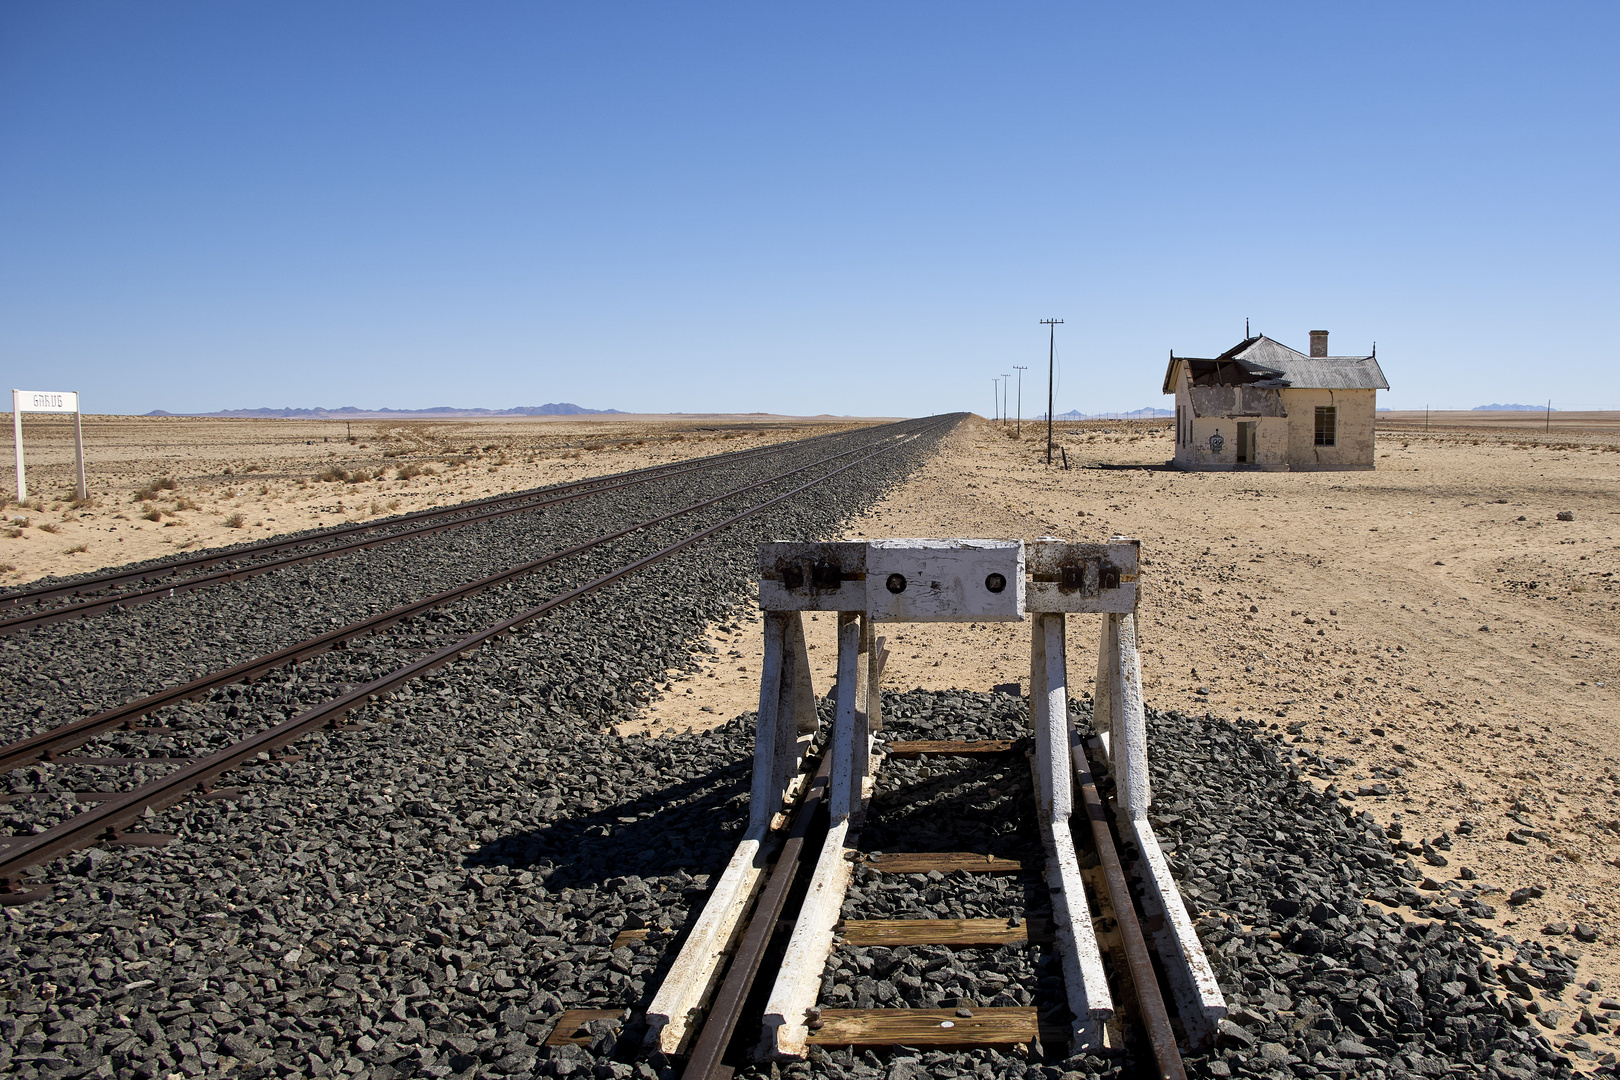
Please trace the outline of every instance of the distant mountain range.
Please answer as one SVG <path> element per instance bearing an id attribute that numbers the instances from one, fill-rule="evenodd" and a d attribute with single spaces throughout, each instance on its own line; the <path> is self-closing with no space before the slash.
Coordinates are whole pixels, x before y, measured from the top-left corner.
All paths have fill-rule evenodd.
<path id="1" fill-rule="evenodd" d="M 1127 412 L 1103 412 L 1092 414 L 1085 414 L 1076 409 L 1056 415 L 1054 420 L 1067 421 L 1111 419 L 1154 419 L 1175 416 L 1173 410 L 1147 407 Z M 1043 413 L 1031 419 L 1044 421 L 1047 415 Z"/>
<path id="2" fill-rule="evenodd" d="M 242 409 L 192 413 L 174 413 L 164 410 L 155 410 L 144 415 L 156 417 L 169 416 L 192 416 L 230 418 L 273 418 L 350 420 L 359 419 L 430 419 L 445 418 L 620 414 L 621 410 L 585 408 L 571 403 L 550 403 L 538 406 L 523 406 L 500 410 L 473 408 L 439 407 L 412 410 L 380 409 L 363 409 L 352 406 L 330 409 L 320 408 Z"/>
<path id="3" fill-rule="evenodd" d="M 1472 411 L 1547 411 L 1547 405 L 1501 404 L 1489 404 L 1474 407 Z"/>

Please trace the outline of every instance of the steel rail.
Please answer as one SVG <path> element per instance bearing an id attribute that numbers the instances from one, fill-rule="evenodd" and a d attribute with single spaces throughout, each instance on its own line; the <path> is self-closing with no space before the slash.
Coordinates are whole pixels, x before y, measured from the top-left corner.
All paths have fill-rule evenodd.
<path id="1" fill-rule="evenodd" d="M 732 959 L 691 1051 L 681 1080 L 727 1080 L 731 1070 L 721 1061 L 732 1039 L 767 951 L 778 930 L 781 914 L 800 869 L 806 840 L 830 784 L 832 753 L 824 753 L 806 794 L 795 811 L 790 830 L 751 915 L 741 942 Z"/>
<path id="2" fill-rule="evenodd" d="M 392 528 L 403 523 L 449 516 L 516 501 L 581 489 L 606 490 L 598 485 L 638 478 L 648 482 L 730 461 L 742 460 L 788 447 L 804 446 L 826 439 L 898 426 L 912 421 L 901 421 L 889 424 L 830 433 L 782 443 L 690 459 L 463 502 L 450 507 L 435 507 L 393 516 L 385 520 L 353 523 L 290 539 L 269 539 L 234 548 L 230 551 L 184 557 L 154 567 L 125 571 L 113 571 L 68 583 L 44 586 L 0 594 L 0 610 L 63 596 L 79 595 L 227 562 L 306 547 L 340 537 Z"/>
<path id="3" fill-rule="evenodd" d="M 737 524 L 903 444 L 894 442 L 687 536 L 677 542 L 462 639 L 431 654 L 270 727 L 217 752 L 34 835 L 15 838 L 18 842 L 0 848 L 0 885 L 14 886 L 25 869 L 91 844 L 142 817 L 148 810 L 157 813 L 205 789 L 220 774 L 294 741 L 382 695 L 553 610 L 591 594 L 620 579 L 659 562 L 731 526 Z M 958 418 L 953 414 L 940 423 L 954 423 Z M 938 425 L 924 425 L 923 432 Z"/>
<path id="4" fill-rule="evenodd" d="M 560 550 L 540 558 L 341 627 L 321 635 L 81 719 L 75 720 L 0 748 L 0 774 L 41 761 L 50 761 L 55 753 L 79 746 L 105 731 L 121 727 L 146 714 L 239 681 L 250 681 L 276 668 L 320 654 L 367 633 L 375 633 L 397 623 L 620 538 L 869 449 L 868 444 L 680 508 Z"/>
<path id="5" fill-rule="evenodd" d="M 128 607 L 198 589 L 244 579 L 295 565 L 424 536 L 474 523 L 551 506 L 702 469 L 712 466 L 694 466 L 653 477 L 640 477 L 586 490 L 493 510 L 366 539 L 353 540 L 304 553 L 289 555 L 244 567 L 237 567 L 165 584 L 0 620 L 0 636 L 56 622 L 91 616 L 114 607 Z"/>
<path id="6" fill-rule="evenodd" d="M 1088 758 L 1078 777 L 1086 813 L 1111 900 L 1113 912 L 1126 956 L 1127 968 L 1143 1023 L 1153 1050 L 1159 1080 L 1186 1080 L 1185 1068 L 1137 915 L 1134 899 L 1114 844 L 1107 812 L 1096 789 Z"/>

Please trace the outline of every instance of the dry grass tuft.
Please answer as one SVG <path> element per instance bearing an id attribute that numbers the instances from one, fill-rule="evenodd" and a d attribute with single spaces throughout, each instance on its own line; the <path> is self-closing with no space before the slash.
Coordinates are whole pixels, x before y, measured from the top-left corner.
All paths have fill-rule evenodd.
<path id="1" fill-rule="evenodd" d="M 235 529 L 243 527 L 246 523 L 246 518 L 242 513 L 237 512 L 227 516 L 224 520 L 224 524 L 229 528 Z"/>
<path id="2" fill-rule="evenodd" d="M 148 505 L 143 508 L 144 512 L 139 516 L 144 519 L 156 522 L 161 521 L 164 515 L 163 511 L 155 506 Z"/>
<path id="3" fill-rule="evenodd" d="M 80 543 L 69 548 L 64 552 L 67 554 L 88 553 L 90 546 L 86 543 Z"/>
<path id="4" fill-rule="evenodd" d="M 47 522 L 40 525 L 39 528 L 44 532 L 54 534 L 60 532 L 60 527 L 56 524 Z"/>
<path id="5" fill-rule="evenodd" d="M 316 476 L 317 480 L 324 482 L 343 482 L 349 480 L 350 474 L 347 470 L 335 465 L 328 467 Z"/>
<path id="6" fill-rule="evenodd" d="M 347 478 L 347 482 L 353 484 L 368 482 L 374 478 L 368 470 L 360 470 L 350 474 Z"/>
<path id="7" fill-rule="evenodd" d="M 201 506 L 189 498 L 182 495 L 175 500 L 175 512 L 189 510 L 200 510 Z"/>
<path id="8" fill-rule="evenodd" d="M 132 502 L 148 502 L 159 497 L 159 492 L 176 490 L 177 484 L 175 480 L 167 476 L 162 476 L 135 492 Z"/>
<path id="9" fill-rule="evenodd" d="M 6 563 L 0 563 L 0 573 L 7 573 L 14 572 L 17 568 L 14 564 Z"/>

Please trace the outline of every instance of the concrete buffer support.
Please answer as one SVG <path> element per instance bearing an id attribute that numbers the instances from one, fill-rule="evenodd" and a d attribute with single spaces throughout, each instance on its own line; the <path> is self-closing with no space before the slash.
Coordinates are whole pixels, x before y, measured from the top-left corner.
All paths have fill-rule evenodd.
<path id="1" fill-rule="evenodd" d="M 1115 779 L 1116 822 L 1122 838 L 1137 843 L 1140 859 L 1143 908 L 1150 926 L 1157 926 L 1153 944 L 1160 955 L 1189 1042 L 1195 1049 L 1212 1045 L 1217 1024 L 1228 1008 L 1148 818 L 1151 803 L 1146 726 L 1135 618 L 1138 595 L 1139 541 L 1118 537 L 1103 545 L 1044 540 L 1032 544 L 1030 558 L 1032 579 L 1028 604 L 1030 612 L 1088 612 L 1104 614 L 1093 705 L 1099 745 Z M 1076 737 L 1070 748 L 1075 771 L 1087 772 L 1083 749 Z"/>

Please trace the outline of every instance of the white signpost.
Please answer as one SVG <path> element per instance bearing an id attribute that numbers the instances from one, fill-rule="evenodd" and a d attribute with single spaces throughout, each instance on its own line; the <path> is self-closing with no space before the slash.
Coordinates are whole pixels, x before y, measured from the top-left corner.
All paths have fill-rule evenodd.
<path id="1" fill-rule="evenodd" d="M 76 496 L 80 501 L 88 498 L 85 477 L 82 431 L 82 419 L 77 392 L 30 391 L 13 389 L 13 411 L 17 496 L 19 503 L 27 499 L 21 417 L 24 412 L 39 413 L 72 413 L 74 418 L 76 465 Z"/>

